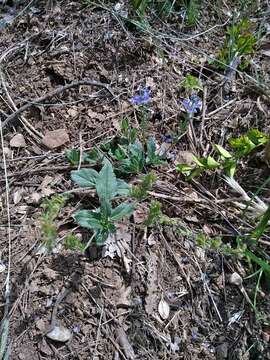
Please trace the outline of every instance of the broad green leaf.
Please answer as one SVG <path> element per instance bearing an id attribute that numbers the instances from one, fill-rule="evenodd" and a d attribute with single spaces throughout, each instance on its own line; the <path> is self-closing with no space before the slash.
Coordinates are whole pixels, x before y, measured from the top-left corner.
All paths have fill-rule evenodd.
<path id="1" fill-rule="evenodd" d="M 219 167 L 220 165 L 213 157 L 209 156 L 207 158 L 207 168 L 210 169 L 215 169 Z"/>
<path id="2" fill-rule="evenodd" d="M 110 201 L 115 195 L 117 191 L 117 182 L 116 177 L 113 170 L 112 164 L 108 161 L 107 161 L 101 170 L 98 176 L 96 183 L 96 190 L 98 195 L 101 202 L 104 200 L 106 201 Z"/>
<path id="3" fill-rule="evenodd" d="M 95 238 L 95 242 L 97 246 L 102 246 L 104 244 L 108 237 L 110 233 L 108 232 L 110 231 L 104 230 L 100 230 L 96 232 Z"/>
<path id="4" fill-rule="evenodd" d="M 232 158 L 232 155 L 225 149 L 221 146 L 217 144 L 214 145 L 214 146 L 216 150 L 220 153 L 220 155 L 226 159 Z"/>
<path id="5" fill-rule="evenodd" d="M 99 211 L 81 210 L 77 212 L 76 212 L 74 216 L 75 219 L 78 224 L 83 227 L 88 229 L 97 230 L 95 231 L 103 229 L 103 227 L 101 221 L 101 215 Z"/>
<path id="6" fill-rule="evenodd" d="M 129 194 L 130 188 L 129 184 L 125 182 L 125 181 L 121 179 L 117 179 L 117 195 L 123 196 L 127 196 Z"/>
<path id="7" fill-rule="evenodd" d="M 98 179 L 99 175 L 97 171 L 93 169 L 83 169 L 79 170 L 71 171 L 71 178 L 75 183 L 81 187 L 95 187 L 97 179 Z"/>
<path id="8" fill-rule="evenodd" d="M 108 221 L 108 217 L 109 218 L 111 214 L 112 208 L 111 202 L 103 199 L 101 202 L 100 211 L 102 218 L 103 219 L 106 221 Z"/>
<path id="9" fill-rule="evenodd" d="M 199 157 L 193 156 L 193 159 L 196 164 L 200 167 L 201 167 L 205 168 L 207 165 L 207 159 L 205 158 L 199 158 L 201 159 L 197 158 Z"/>
<path id="10" fill-rule="evenodd" d="M 122 203 L 112 210 L 111 215 L 111 220 L 113 221 L 117 221 L 122 219 L 125 217 L 129 216 L 133 213 L 134 209 L 134 205 L 132 204 L 126 203 Z"/>
<path id="11" fill-rule="evenodd" d="M 231 159 L 227 159 L 224 164 L 223 166 L 225 173 L 228 177 L 234 177 L 234 176 L 236 169 L 237 162 L 235 160 Z"/>
<path id="12" fill-rule="evenodd" d="M 186 175 L 189 175 L 190 173 L 193 169 L 194 168 L 190 166 L 185 164 L 178 164 L 176 167 L 177 171 L 178 171 Z"/>

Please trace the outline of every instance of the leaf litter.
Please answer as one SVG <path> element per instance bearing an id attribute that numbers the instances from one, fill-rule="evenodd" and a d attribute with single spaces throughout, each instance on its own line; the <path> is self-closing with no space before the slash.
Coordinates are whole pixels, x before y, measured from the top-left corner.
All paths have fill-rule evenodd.
<path id="1" fill-rule="evenodd" d="M 30 106 L 12 119 L 12 127 L 5 128 L 3 152 L 6 156 L 10 195 L 12 254 L 12 302 L 10 308 L 10 329 L 11 359 L 68 358 L 157 359 L 240 359 L 267 358 L 269 345 L 269 310 L 267 285 L 256 289 L 255 278 L 249 278 L 244 260 L 225 255 L 210 247 L 200 248 L 196 236 L 202 232 L 212 238 L 222 236 L 229 242 L 235 241 L 235 229 L 244 233 L 248 229 L 238 215 L 250 200 L 253 206 L 246 210 L 248 215 L 270 202 L 267 188 L 260 197 L 253 197 L 261 175 L 269 170 L 256 151 L 247 165 L 240 164 L 243 176 L 240 180 L 243 198 L 232 199 L 218 170 L 215 180 L 207 174 L 189 184 L 175 172 L 175 165 L 182 163 L 193 166 L 195 157 L 210 153 L 211 144 L 226 145 L 226 138 L 235 137 L 256 126 L 269 134 L 270 124 L 266 116 L 269 105 L 267 98 L 244 77 L 237 76 L 240 62 L 236 61 L 232 73 L 217 71 L 204 54 L 211 55 L 217 51 L 216 45 L 225 34 L 224 26 L 215 27 L 216 16 L 214 6 L 206 16 L 207 29 L 200 21 L 196 30 L 180 25 L 178 14 L 171 14 L 167 20 L 181 39 L 179 28 L 190 37 L 188 41 L 178 41 L 175 35 L 168 40 L 162 35 L 168 28 L 161 22 L 154 22 L 152 35 L 134 33 L 126 22 L 114 17 L 104 4 L 82 8 L 80 2 L 61 2 L 44 7 L 46 3 L 35 1 L 29 6 L 20 1 L 11 8 L 9 4 L 2 5 L 0 42 L 1 58 L 0 71 L 4 73 L 5 82 L 0 100 L 0 120 L 4 121 L 27 102 Z M 62 246 L 62 241 L 70 232 L 87 243 L 91 237 L 91 231 L 80 228 L 73 222 L 72 215 L 86 205 L 94 208 L 98 201 L 94 193 L 90 199 L 82 192 L 72 193 L 72 198 L 59 214 L 57 232 L 58 251 L 38 251 L 42 246 L 38 220 L 42 214 L 42 198 L 74 190 L 69 173 L 83 167 L 81 163 L 69 165 L 63 153 L 70 148 L 78 149 L 80 161 L 83 151 L 96 147 L 102 152 L 102 146 L 121 132 L 120 118 L 129 117 L 133 128 L 140 129 L 141 118 L 130 102 L 131 98 L 137 107 L 151 105 L 146 138 L 156 139 L 153 155 L 165 155 L 168 166 L 157 165 L 152 167 L 159 179 L 147 195 L 161 203 L 164 215 L 162 225 L 145 227 L 149 198 L 140 203 L 130 221 L 117 224 L 115 234 L 109 235 L 102 249 L 93 247 L 91 257 L 77 250 L 72 251 Z M 1 281 L 4 285 L 7 269 L 7 222 L 4 175 L 2 170 L 0 192 Z M 100 81 L 113 87 L 113 98 L 102 88 L 90 88 L 84 85 L 62 92 L 33 106 L 33 100 L 51 93 L 57 88 L 85 78 Z M 51 339 L 44 335 L 57 296 L 75 274 L 78 280 L 71 296 L 64 299 L 57 310 L 58 324 L 51 331 Z M 267 37 L 259 52 L 250 63 L 249 74 L 258 74 L 269 84 L 268 42 Z M 182 86 L 193 77 L 199 78 L 196 96 Z M 132 13 L 125 3 L 114 4 L 115 11 L 125 18 Z M 258 312 L 264 316 L 264 322 L 258 322 L 250 304 L 254 298 L 254 288 Z M 99 172 L 102 166 L 88 163 L 89 167 Z M 226 11 L 219 14 L 227 23 Z M 266 11 L 266 2 L 261 2 L 261 10 Z M 219 80 L 227 77 L 226 88 Z M 135 175 L 128 179 L 130 183 L 137 180 Z M 177 16 L 177 29 L 172 16 Z M 188 123 L 182 113 L 189 114 Z M 14 11 L 21 15 L 14 18 Z"/>

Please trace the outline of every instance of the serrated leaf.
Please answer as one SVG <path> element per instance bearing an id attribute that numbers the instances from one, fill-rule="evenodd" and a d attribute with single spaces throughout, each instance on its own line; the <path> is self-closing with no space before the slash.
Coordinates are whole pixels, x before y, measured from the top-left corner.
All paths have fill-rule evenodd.
<path id="1" fill-rule="evenodd" d="M 113 209 L 111 213 L 111 217 L 110 217 L 112 221 L 117 221 L 122 219 L 125 217 L 129 216 L 133 213 L 134 209 L 134 205 L 132 204 L 126 203 L 122 203 Z"/>
<path id="2" fill-rule="evenodd" d="M 116 177 L 114 173 L 113 168 L 111 163 L 107 161 L 101 170 L 98 176 L 96 183 L 96 190 L 100 200 L 110 201 L 114 197 L 117 192 L 117 182 Z"/>
<path id="3" fill-rule="evenodd" d="M 170 312 L 170 308 L 168 303 L 163 299 L 161 299 L 158 306 L 158 310 L 160 315 L 163 320 L 165 320 L 169 318 Z"/>
<path id="4" fill-rule="evenodd" d="M 225 149 L 221 146 L 217 144 L 214 145 L 214 146 L 216 150 L 220 153 L 220 155 L 226 159 L 232 158 L 232 155 Z"/>
<path id="5" fill-rule="evenodd" d="M 103 228 L 101 221 L 101 215 L 99 211 L 81 210 L 77 212 L 76 212 L 74 216 L 74 218 L 79 225 L 85 228 L 95 230 L 102 230 Z"/>
<path id="6" fill-rule="evenodd" d="M 71 178 L 75 183 L 81 187 L 95 187 L 99 175 L 97 171 L 93 169 L 83 169 L 79 170 L 71 171 Z"/>

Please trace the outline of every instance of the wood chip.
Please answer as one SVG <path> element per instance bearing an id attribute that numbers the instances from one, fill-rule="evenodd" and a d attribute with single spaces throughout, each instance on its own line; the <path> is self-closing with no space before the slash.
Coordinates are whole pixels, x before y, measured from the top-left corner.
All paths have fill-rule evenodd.
<path id="1" fill-rule="evenodd" d="M 42 140 L 43 145 L 44 145 L 49 149 L 54 149 L 62 146 L 70 141 L 69 136 L 65 129 L 56 129 L 58 130 L 50 131 L 46 132 L 46 133 Z"/>
<path id="2" fill-rule="evenodd" d="M 17 148 L 21 148 L 26 146 L 26 143 L 23 135 L 21 134 L 16 134 L 10 141 L 10 146 L 13 147 Z"/>

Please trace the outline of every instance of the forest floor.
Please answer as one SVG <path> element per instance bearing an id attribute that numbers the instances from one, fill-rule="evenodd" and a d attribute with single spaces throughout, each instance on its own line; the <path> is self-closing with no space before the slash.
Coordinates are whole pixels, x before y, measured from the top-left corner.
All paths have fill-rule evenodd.
<path id="1" fill-rule="evenodd" d="M 141 23 L 127 2 L 111 2 L 49 1 L 12 1 L 0 6 L 0 112 L 2 132 L 0 187 L 1 300 L 2 318 L 8 321 L 9 358 L 13 360 L 61 359 L 153 359 L 230 359 L 247 360 L 270 359 L 269 231 L 260 236 L 256 247 L 247 240 L 245 245 L 256 257 L 248 258 L 240 250 L 230 253 L 229 248 L 236 250 L 239 239 L 245 241 L 243 234 L 251 234 L 259 221 L 239 205 L 243 199 L 225 182 L 223 168 L 208 169 L 189 181 L 176 166 L 181 163 L 194 168 L 193 156 L 219 158 L 212 145 L 218 144 L 229 151 L 228 140 L 247 134 L 251 128 L 270 134 L 269 104 L 270 8 L 268 1 L 238 1 L 208 1 L 200 8 L 195 23 L 187 25 L 181 5 L 165 16 L 156 17 L 152 8 Z M 107 148 L 121 139 L 124 134 L 133 135 L 146 152 L 145 142 L 152 138 L 155 155 L 167 158 L 143 164 L 140 171 L 126 172 L 122 178 L 134 187 L 150 172 L 156 176 L 151 188 L 145 188 L 146 195 L 136 205 L 131 217 L 116 224 L 116 236 L 110 236 L 105 246 L 90 245 L 86 251 L 72 250 L 64 245 L 64 239 L 72 233 L 86 245 L 93 231 L 78 226 L 73 216 L 79 209 L 95 209 L 98 205 L 98 199 L 93 189 L 80 189 L 71 179 L 71 171 L 84 168 L 102 169 L 102 162 L 84 162 L 84 154 L 94 149 L 108 158 L 116 170 L 121 160 Z M 247 33 L 261 34 L 252 51 L 245 58 L 247 67 L 231 68 L 229 73 L 211 60 L 218 57 L 225 43 L 228 28 L 245 17 L 249 18 Z M 250 196 L 260 189 L 259 197 L 266 204 L 270 202 L 270 192 L 265 182 L 269 177 L 269 165 L 263 144 L 238 161 L 234 177 Z M 62 193 L 71 194 L 54 219 L 57 232 L 53 251 L 47 251 L 44 230 L 44 201 Z M 197 110 L 190 114 L 185 103 L 196 92 Z M 135 104 L 142 91 L 146 105 Z M 75 149 L 68 159 L 65 152 Z M 10 286 L 10 298 L 6 292 L 8 282 Z M 263 258 L 261 265 L 256 262 L 257 257 Z M 2 344 L 5 332 L 2 327 Z"/>

